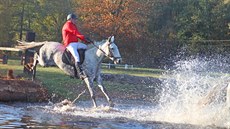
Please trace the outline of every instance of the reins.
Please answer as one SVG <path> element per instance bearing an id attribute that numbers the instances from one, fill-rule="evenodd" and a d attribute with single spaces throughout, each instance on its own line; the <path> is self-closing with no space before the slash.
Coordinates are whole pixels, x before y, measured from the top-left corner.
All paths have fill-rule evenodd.
<path id="1" fill-rule="evenodd" d="M 115 58 L 105 53 L 105 51 L 101 49 L 101 48 L 94 44 L 96 43 L 92 42 L 91 42 L 93 45 L 94 46 L 104 54 L 105 54 L 106 57 L 112 58 L 113 61 L 114 59 Z"/>

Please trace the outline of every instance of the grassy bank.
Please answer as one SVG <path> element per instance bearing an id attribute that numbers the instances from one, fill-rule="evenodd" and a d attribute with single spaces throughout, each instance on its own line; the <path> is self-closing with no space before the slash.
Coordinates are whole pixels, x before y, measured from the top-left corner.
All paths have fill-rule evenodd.
<path id="1" fill-rule="evenodd" d="M 54 95 L 59 98 L 65 98 L 74 99 L 81 91 L 85 89 L 85 85 L 82 81 L 77 79 L 73 79 L 63 73 L 59 68 L 55 67 L 48 67 L 44 68 L 39 66 L 37 68 L 37 75 L 36 77 L 39 82 L 48 89 L 49 93 Z M 111 69 L 103 68 L 102 72 L 104 73 L 115 74 L 125 74 L 139 76 L 143 77 L 144 76 L 154 77 L 158 78 L 161 74 L 164 71 L 157 69 L 137 68 L 130 69 L 126 70 L 121 68 Z M 23 74 L 23 67 L 18 60 L 9 60 L 7 65 L 0 64 L 0 75 L 6 75 L 8 69 L 13 69 L 15 75 L 19 75 L 23 76 L 23 79 L 30 79 L 27 75 Z M 127 84 L 122 84 L 118 82 L 111 82 L 104 80 L 104 84 L 105 84 L 108 91 L 111 91 L 119 93 L 127 93 L 130 91 L 134 91 L 136 86 L 135 85 Z"/>

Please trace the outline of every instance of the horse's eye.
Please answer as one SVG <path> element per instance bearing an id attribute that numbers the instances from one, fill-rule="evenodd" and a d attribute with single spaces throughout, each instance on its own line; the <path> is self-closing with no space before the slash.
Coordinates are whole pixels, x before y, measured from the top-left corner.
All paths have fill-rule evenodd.
<path id="1" fill-rule="evenodd" d="M 110 46 L 110 49 L 113 50 L 115 48 L 112 46 Z"/>

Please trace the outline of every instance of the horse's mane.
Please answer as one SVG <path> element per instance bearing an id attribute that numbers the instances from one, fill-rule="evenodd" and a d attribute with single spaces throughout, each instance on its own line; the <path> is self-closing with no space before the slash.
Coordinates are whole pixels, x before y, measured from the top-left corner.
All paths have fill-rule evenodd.
<path id="1" fill-rule="evenodd" d="M 94 44 L 91 44 L 87 45 L 87 50 L 94 48 L 95 48 L 95 44 L 97 46 L 99 46 L 105 43 L 106 41 L 107 40 L 104 40 L 100 41 L 95 41 Z"/>

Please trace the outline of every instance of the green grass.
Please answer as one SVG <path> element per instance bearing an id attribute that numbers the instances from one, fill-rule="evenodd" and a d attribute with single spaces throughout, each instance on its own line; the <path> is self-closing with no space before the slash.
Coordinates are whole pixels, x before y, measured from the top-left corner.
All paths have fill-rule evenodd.
<path id="1" fill-rule="evenodd" d="M 71 90 L 67 87 L 71 85 L 75 85 L 77 86 L 82 84 L 82 81 L 77 79 L 73 79 L 66 75 L 61 70 L 56 67 L 46 67 L 48 68 L 37 67 L 37 73 L 36 78 L 40 80 L 45 87 L 46 85 L 46 87 L 50 93 L 53 93 L 60 96 L 64 96 L 72 99 L 76 94 L 71 91 Z"/>
<path id="2" fill-rule="evenodd" d="M 83 88 L 86 88 L 81 86 L 85 84 L 81 80 L 77 79 L 73 79 L 66 75 L 59 68 L 55 67 L 47 67 L 45 68 L 38 66 L 37 69 L 36 79 L 44 86 L 48 89 L 49 93 L 55 94 L 56 95 L 60 97 L 73 99 L 78 95 L 73 91 L 73 87 L 79 88 L 78 87 L 85 89 Z M 139 76 L 157 77 L 157 79 L 161 75 L 163 71 L 158 69 L 139 68 L 135 68 L 126 70 L 121 68 L 111 69 L 103 68 L 102 72 L 104 73 L 117 74 L 125 74 Z M 24 77 L 22 78 L 29 79 L 30 79 L 28 75 L 24 74 L 23 73 L 23 66 L 21 65 L 19 60 L 10 60 L 9 59 L 8 64 L 0 64 L 0 75 L 6 75 L 8 69 L 13 69 L 14 71 L 14 75 L 20 75 Z M 130 90 L 126 84 L 121 84 L 118 82 L 112 82 L 104 81 L 105 84 L 108 90 L 111 91 L 118 90 L 116 91 L 122 90 L 124 93 L 124 90 L 128 91 Z M 81 92 L 79 89 L 79 93 Z"/>
<path id="3" fill-rule="evenodd" d="M 102 72 L 104 73 L 117 74 L 126 74 L 136 76 L 149 77 L 160 78 L 160 77 L 164 71 L 160 69 L 156 69 L 144 68 L 139 68 L 127 69 L 119 68 L 111 69 L 103 68 Z"/>

